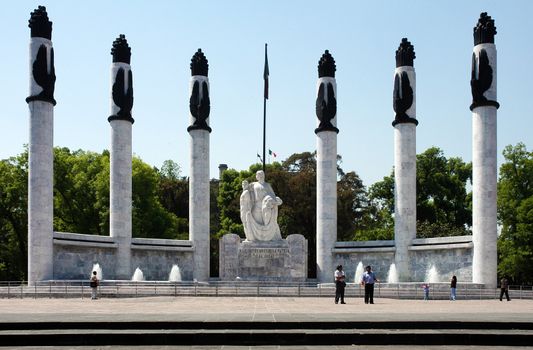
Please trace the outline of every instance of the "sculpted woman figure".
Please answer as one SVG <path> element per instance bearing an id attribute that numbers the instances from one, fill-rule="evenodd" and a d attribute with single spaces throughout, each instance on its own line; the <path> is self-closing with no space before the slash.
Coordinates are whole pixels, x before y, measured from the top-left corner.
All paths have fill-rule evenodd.
<path id="1" fill-rule="evenodd" d="M 277 240 L 281 239 L 281 235 L 279 227 L 277 223 L 278 210 L 278 206 L 282 204 L 282 200 L 276 196 L 271 186 L 265 180 L 265 173 L 261 170 L 256 173 L 257 181 L 250 184 L 246 181 L 242 182 L 243 191 L 240 198 L 240 212 L 247 241 L 264 241 Z"/>

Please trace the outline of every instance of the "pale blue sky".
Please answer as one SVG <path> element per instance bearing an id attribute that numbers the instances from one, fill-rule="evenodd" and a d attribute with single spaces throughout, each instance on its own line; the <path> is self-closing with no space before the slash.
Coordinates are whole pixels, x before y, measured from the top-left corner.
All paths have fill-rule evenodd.
<path id="1" fill-rule="evenodd" d="M 481 0 L 459 1 L 265 1 L 55 1 L 13 1 L 2 5 L 0 30 L 3 34 L 2 51 L 2 82 L 0 86 L 0 160 L 19 153 L 28 139 L 28 111 L 26 101 L 29 76 L 28 52 L 29 32 L 27 25 L 30 12 L 39 5 L 45 5 L 52 22 L 57 76 L 54 145 L 100 152 L 110 145 L 109 113 L 111 46 L 114 39 L 123 32 L 132 48 L 132 66 L 134 77 L 133 152 L 149 164 L 159 167 L 166 158 L 179 162 L 185 176 L 189 173 L 188 98 L 190 57 L 201 47 L 208 59 L 211 88 L 211 177 L 218 177 L 218 163 L 225 163 L 238 170 L 248 168 L 262 148 L 263 72 L 264 42 L 269 43 L 270 97 L 267 106 L 267 144 L 282 160 L 296 152 L 313 151 L 316 146 L 315 88 L 317 77 L 317 62 L 325 49 L 329 49 L 337 63 L 338 107 L 338 151 L 343 157 L 343 170 L 357 172 L 368 186 L 391 172 L 393 162 L 392 94 L 395 50 L 404 36 L 415 46 L 417 82 L 417 153 L 435 145 L 444 150 L 446 156 L 458 156 L 471 162 L 470 64 L 473 45 L 472 30 L 481 12 L 486 11 L 494 18 L 497 28 L 496 43 L 498 54 L 498 155 L 506 145 L 524 141 L 530 150 L 533 146 L 533 99 L 531 95 L 533 52 L 530 18 L 533 11 L 533 1 L 495 1 Z"/>

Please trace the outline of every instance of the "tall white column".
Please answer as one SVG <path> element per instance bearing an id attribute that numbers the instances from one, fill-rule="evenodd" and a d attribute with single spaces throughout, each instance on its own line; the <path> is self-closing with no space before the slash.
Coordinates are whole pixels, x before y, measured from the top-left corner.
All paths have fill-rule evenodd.
<path id="1" fill-rule="evenodd" d="M 472 60 L 472 69 L 471 84 L 473 99 L 471 107 L 473 114 L 473 149 L 472 153 L 473 177 L 473 247 L 473 282 L 484 284 L 488 287 L 496 287 L 497 279 L 497 137 L 497 110 L 499 106 L 497 99 L 497 54 L 493 39 L 496 32 L 493 19 L 483 12 L 474 30 L 474 45 Z"/>
<path id="2" fill-rule="evenodd" d="M 29 164 L 28 187 L 28 283 L 33 284 L 38 281 L 53 279 L 53 109 L 56 102 L 53 96 L 55 84 L 54 56 L 51 39 L 52 23 L 48 19 L 45 7 L 39 6 L 31 15 L 29 22 L 31 33 L 29 52 L 30 83 L 29 87 L 30 93 L 27 99 L 29 110 Z"/>
<path id="3" fill-rule="evenodd" d="M 416 77 L 413 62 L 415 57 L 414 46 L 404 37 L 396 53 L 396 67 L 394 77 L 394 84 L 393 103 L 396 114 L 392 124 L 394 128 L 394 140 L 395 212 L 394 238 L 395 242 L 395 262 L 400 281 L 409 281 L 411 276 L 408 249 L 416 235 L 416 127 L 418 123 L 416 119 Z"/>
<path id="4" fill-rule="evenodd" d="M 210 101 L 209 96 L 208 63 L 200 48 L 192 58 L 191 62 L 190 101 L 190 125 L 187 129 L 190 135 L 190 162 L 189 197 L 189 239 L 194 243 L 194 265 L 193 278 L 199 281 L 207 281 L 210 276 L 210 193 L 209 170 L 209 138 L 211 130 L 209 126 Z"/>
<path id="5" fill-rule="evenodd" d="M 318 69 L 319 75 L 317 86 L 316 112 L 318 119 L 318 125 L 315 131 L 317 138 L 317 212 L 316 251 L 317 280 L 322 283 L 333 281 L 334 271 L 333 250 L 337 237 L 337 133 L 338 135 L 336 112 L 336 88 L 335 72 L 336 68 L 334 59 L 327 49 L 319 61 Z"/>
<path id="6" fill-rule="evenodd" d="M 115 279 L 131 279 L 132 274 L 131 257 L 132 217 L 132 125 L 134 121 L 131 115 L 131 111 L 133 104 L 133 84 L 130 64 L 131 50 L 124 35 L 120 35 L 115 41 L 112 48 L 113 62 L 111 66 L 111 115 L 108 119 L 111 129 L 110 176 L 110 236 L 114 237 L 118 246 L 115 273 Z"/>

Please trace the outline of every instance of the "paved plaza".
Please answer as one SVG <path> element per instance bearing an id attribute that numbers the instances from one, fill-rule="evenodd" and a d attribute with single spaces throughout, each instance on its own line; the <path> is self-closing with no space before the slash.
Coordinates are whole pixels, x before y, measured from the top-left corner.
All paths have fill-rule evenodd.
<path id="1" fill-rule="evenodd" d="M 125 349 L 148 350 L 157 349 L 204 350 L 289 349 L 293 350 L 308 349 L 369 350 L 398 349 L 455 349 L 461 344 L 461 348 L 474 350 L 487 348 L 487 344 L 482 345 L 484 337 L 507 337 L 508 342 L 488 345 L 510 345 L 506 346 L 490 346 L 491 349 L 526 349 L 533 337 L 533 300 L 513 300 L 509 302 L 496 300 L 459 300 L 454 302 L 445 300 L 405 300 L 378 298 L 373 305 L 365 304 L 361 298 L 347 299 L 347 305 L 335 304 L 332 298 L 246 297 L 171 297 L 78 299 L 70 298 L 0 299 L 0 349 L 84 349 Z M 294 347 L 291 341 L 292 337 L 313 337 L 334 339 L 332 343 L 319 343 L 297 340 Z M 366 336 L 387 338 L 378 345 L 360 342 Z M 130 337 L 137 336 L 142 343 L 116 341 L 117 337 Z M 335 342 L 335 336 L 354 337 L 354 343 Z M 250 339 L 262 337 L 262 343 L 250 347 Z M 268 346 L 268 338 L 288 339 Z M 101 337 L 97 344 L 86 343 L 88 338 Z M 431 336 L 433 340 L 423 346 L 424 336 Z M 458 337 L 464 337 L 459 343 L 453 341 Z M 213 341 L 201 342 L 210 336 Z M 166 336 L 170 341 L 159 342 Z M 67 340 L 56 341 L 55 337 Z"/>
<path id="2" fill-rule="evenodd" d="M 105 298 L 94 301 L 87 299 L 13 299 L 0 299 L 0 322 L 57 321 L 234 321 L 252 322 L 257 321 L 295 321 L 299 322 L 312 321 L 457 321 L 533 322 L 533 300 L 513 300 L 509 302 L 496 300 L 460 300 L 456 301 L 438 300 L 425 301 L 421 300 L 377 299 L 375 305 L 365 305 L 362 298 L 348 299 L 346 305 L 334 304 L 334 296 L 330 298 L 244 297 L 189 297 Z"/>

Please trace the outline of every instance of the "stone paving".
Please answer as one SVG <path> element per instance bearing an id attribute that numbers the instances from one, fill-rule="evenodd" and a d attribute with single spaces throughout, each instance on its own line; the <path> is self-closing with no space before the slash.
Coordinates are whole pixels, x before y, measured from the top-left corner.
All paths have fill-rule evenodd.
<path id="1" fill-rule="evenodd" d="M 496 300 L 460 300 L 456 301 L 438 300 L 423 301 L 418 300 L 376 299 L 373 305 L 364 304 L 362 299 L 346 299 L 347 305 L 335 304 L 333 298 L 242 297 L 151 297 L 147 298 L 107 298 L 95 300 L 83 299 L 0 299 L 0 322 L 49 321 L 212 321 L 299 321 L 435 321 L 498 321 L 533 322 L 533 300 L 513 300 L 509 302 Z"/>
<path id="2" fill-rule="evenodd" d="M 458 350 L 458 345 L 448 346 L 416 346 L 410 345 L 406 346 L 402 345 L 396 346 L 383 346 L 361 345 L 341 346 L 330 345 L 326 346 L 136 346 L 132 349 L 139 350 L 277 350 L 281 349 L 286 350 Z M 70 346 L 66 347 L 56 346 L 51 347 L 47 346 L 32 347 L 2 347 L 0 344 L 0 349 L 5 350 L 19 349 L 30 350 L 64 350 L 68 349 L 77 350 L 131 350 L 132 346 Z M 490 350 L 529 350 L 533 347 L 511 346 L 491 346 Z M 486 350 L 487 346 L 461 346 L 460 350 Z"/>
<path id="3" fill-rule="evenodd" d="M 93 301 L 89 299 L 0 299 L 0 323 L 27 322 L 57 322 L 142 321 L 146 322 L 185 321 L 241 321 L 250 322 L 250 328 L 253 329 L 253 322 L 268 321 L 274 322 L 293 321 L 299 322 L 312 321 L 327 322 L 346 321 L 462 321 L 533 322 L 533 300 L 514 300 L 510 302 L 495 300 L 460 300 L 455 302 L 440 300 L 425 301 L 421 300 L 376 299 L 374 305 L 365 305 L 362 299 L 347 298 L 347 305 L 334 304 L 333 298 L 243 297 L 150 297 L 148 298 L 105 298 Z M 176 350 L 275 350 L 279 349 L 294 350 L 321 350 L 325 349 L 342 350 L 410 350 L 435 349 L 444 350 L 457 349 L 458 345 L 442 346 L 386 345 L 306 346 L 164 346 L 141 345 L 133 347 L 137 350 L 153 350 L 157 349 Z M 55 350 L 76 349 L 80 350 L 111 349 L 133 349 L 131 346 L 32 346 L 23 347 L 4 346 L 0 345 L 0 350 L 22 349 L 31 350 Z M 533 347 L 507 346 L 491 346 L 490 350 L 521 350 Z M 461 346 L 460 349 L 471 350 L 487 349 L 486 346 Z M 481 330 L 473 332 L 485 332 Z"/>

